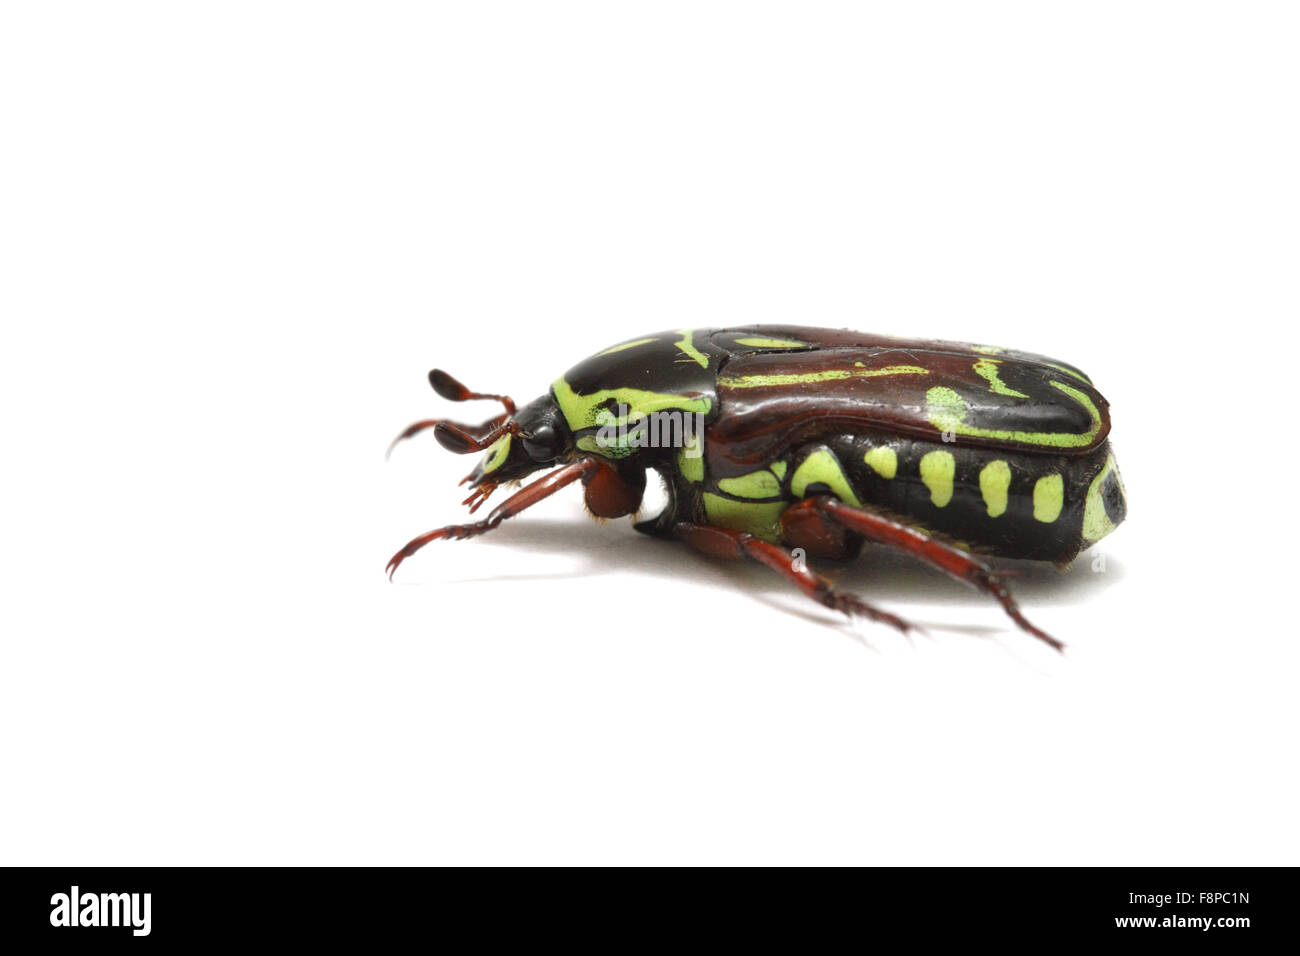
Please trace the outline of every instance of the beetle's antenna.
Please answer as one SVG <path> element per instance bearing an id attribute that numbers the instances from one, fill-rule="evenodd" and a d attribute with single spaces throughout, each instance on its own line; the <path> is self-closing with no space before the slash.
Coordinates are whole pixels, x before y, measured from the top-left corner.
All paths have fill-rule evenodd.
<path id="1" fill-rule="evenodd" d="M 510 396 L 473 392 L 446 372 L 439 369 L 433 369 L 427 374 L 430 385 L 439 396 L 449 401 L 460 402 L 471 400 L 500 400 L 506 411 L 476 426 L 454 422 L 444 419 L 430 419 L 418 421 L 409 426 L 390 443 L 385 456 L 389 458 L 396 445 L 428 429 L 446 424 L 480 441 L 500 427 L 516 410 L 517 406 Z"/>
<path id="2" fill-rule="evenodd" d="M 464 385 L 444 371 L 437 369 L 433 369 L 428 374 L 430 385 L 439 396 L 449 401 L 458 402 L 483 399 L 500 401 L 505 407 L 507 416 L 516 412 L 516 405 L 512 398 L 502 395 L 472 392 Z"/>
<path id="3" fill-rule="evenodd" d="M 452 423 L 439 421 L 434 427 L 434 438 L 446 449 L 456 454 L 466 454 L 483 451 L 492 445 L 503 436 L 518 434 L 521 429 L 517 421 L 507 420 L 484 436 L 480 436 Z"/>
<path id="4" fill-rule="evenodd" d="M 431 419 L 418 421 L 409 426 L 391 442 L 386 453 L 386 457 L 391 456 L 392 450 L 400 443 L 426 430 L 441 424 L 453 425 L 457 428 L 478 438 L 485 436 L 501 426 L 509 418 L 509 413 L 503 413 L 476 426 L 453 422 L 446 419 Z"/>

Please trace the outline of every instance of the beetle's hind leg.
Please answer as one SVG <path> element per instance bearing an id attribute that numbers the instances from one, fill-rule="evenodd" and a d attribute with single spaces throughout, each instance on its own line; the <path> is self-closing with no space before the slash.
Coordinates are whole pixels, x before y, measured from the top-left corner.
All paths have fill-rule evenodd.
<path id="1" fill-rule="evenodd" d="M 936 536 L 864 507 L 845 504 L 834 497 L 823 495 L 804 500 L 787 511 L 783 517 L 784 521 L 802 512 L 812 512 L 826 521 L 840 525 L 867 538 L 905 551 L 956 579 L 967 583 L 998 600 L 1005 611 L 1021 628 L 1059 651 L 1065 649 L 1063 644 L 1028 621 L 1022 613 L 1000 575 L 975 556 Z"/>
<path id="2" fill-rule="evenodd" d="M 821 604 L 850 616 L 858 615 L 892 626 L 905 634 L 918 628 L 905 620 L 868 604 L 852 594 L 834 589 L 821 577 L 810 571 L 785 548 L 742 531 L 680 522 L 672 526 L 673 534 L 698 550 L 711 556 L 731 560 L 750 559 L 767 566 L 794 584 L 806 595 Z"/>

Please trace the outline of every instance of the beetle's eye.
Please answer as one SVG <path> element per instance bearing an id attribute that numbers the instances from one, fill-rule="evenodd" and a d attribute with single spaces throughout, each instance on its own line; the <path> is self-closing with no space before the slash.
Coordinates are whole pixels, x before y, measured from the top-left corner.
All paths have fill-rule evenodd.
<path id="1" fill-rule="evenodd" d="M 548 425 L 542 425 L 532 430 L 530 434 L 522 437 L 524 448 L 528 455 L 536 461 L 550 461 L 559 456 L 557 447 L 558 437 L 554 429 Z"/>

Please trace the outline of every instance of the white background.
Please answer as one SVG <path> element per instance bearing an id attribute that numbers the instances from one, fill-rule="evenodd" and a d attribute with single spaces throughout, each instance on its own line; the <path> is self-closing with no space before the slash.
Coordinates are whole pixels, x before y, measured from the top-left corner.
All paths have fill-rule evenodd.
<path id="1" fill-rule="evenodd" d="M 31 864 L 372 863 L 801 863 L 1293 864 L 1297 862 L 1294 373 L 1297 308 L 1297 20 L 1287 4 L 1186 3 L 974 4 L 227 4 L 6 4 L 0 25 L 3 480 L 0 861 Z M 383 564 L 409 537 L 460 517 L 458 480 L 468 468 L 425 436 L 383 461 L 389 438 L 414 418 L 492 412 L 441 403 L 423 377 L 436 364 L 476 387 L 530 399 L 582 356 L 649 330 L 762 321 L 826 325 L 1009 345 L 1059 356 L 1088 370 L 1113 404 L 1113 444 L 1129 490 L 1130 520 L 1100 546 L 1107 570 L 1032 571 L 1017 587 L 1028 616 L 1071 645 L 1062 659 L 1015 629 L 992 603 L 910 562 L 871 552 L 837 580 L 930 630 L 913 645 L 887 629 L 838 620 L 759 568 L 727 566 L 584 516 L 574 491 L 476 541 L 431 545 L 388 583 Z"/>

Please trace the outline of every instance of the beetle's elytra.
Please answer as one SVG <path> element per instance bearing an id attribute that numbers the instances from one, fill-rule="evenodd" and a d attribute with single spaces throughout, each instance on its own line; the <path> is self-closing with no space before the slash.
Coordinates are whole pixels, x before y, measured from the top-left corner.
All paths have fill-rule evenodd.
<path id="1" fill-rule="evenodd" d="M 676 330 L 638 337 L 596 353 L 557 379 L 547 393 L 519 409 L 509 397 L 473 392 L 439 369 L 428 374 L 434 390 L 447 400 L 496 399 L 505 411 L 475 427 L 439 419 L 416 422 L 397 441 L 432 427 L 441 445 L 457 453 L 487 452 L 469 476 L 471 514 L 501 485 L 546 468 L 554 471 L 513 494 L 482 521 L 442 528 L 415 538 L 390 559 L 388 573 L 430 541 L 480 535 L 576 480 L 584 483 L 586 507 L 597 517 L 621 517 L 639 510 L 648 468 L 664 477 L 669 500 L 662 514 L 635 527 L 645 533 L 678 538 L 713 556 L 762 562 L 826 606 L 909 629 L 908 623 L 831 587 L 792 556 L 797 547 L 813 558 L 851 559 L 865 538 L 901 549 L 995 597 L 1022 628 L 1059 649 L 1060 643 L 1027 621 L 985 555 L 1066 563 L 1118 526 L 1127 513 L 1123 485 L 1107 440 L 1110 427 L 1108 404 L 1080 369 L 1039 355 L 965 343 L 901 339 L 851 331 L 793 326 L 757 326 L 748 328 Z"/>

